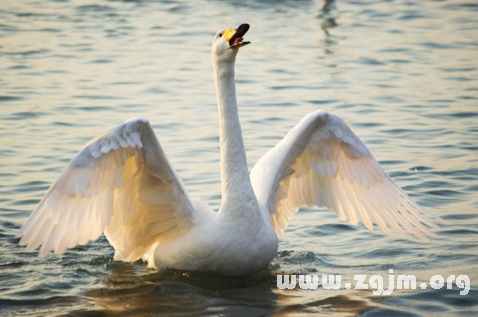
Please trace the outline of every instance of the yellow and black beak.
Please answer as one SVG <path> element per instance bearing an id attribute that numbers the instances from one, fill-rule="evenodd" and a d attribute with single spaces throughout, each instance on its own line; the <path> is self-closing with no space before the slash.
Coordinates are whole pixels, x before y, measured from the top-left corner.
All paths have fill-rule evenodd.
<path id="1" fill-rule="evenodd" d="M 224 30 L 223 34 L 225 38 L 229 43 L 231 49 L 238 49 L 243 46 L 250 44 L 252 42 L 244 41 L 243 40 L 243 36 L 246 34 L 250 27 L 249 24 L 242 24 L 236 29 L 228 29 Z"/>

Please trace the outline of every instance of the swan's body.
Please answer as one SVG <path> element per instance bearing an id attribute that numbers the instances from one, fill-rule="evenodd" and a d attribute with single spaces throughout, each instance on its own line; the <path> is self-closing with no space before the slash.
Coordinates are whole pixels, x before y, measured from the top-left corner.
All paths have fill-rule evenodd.
<path id="1" fill-rule="evenodd" d="M 234 64 L 238 49 L 248 43 L 241 40 L 248 29 L 248 25 L 241 25 L 238 30 L 229 29 L 217 33 L 214 39 L 212 52 L 220 121 L 222 204 L 220 211 L 215 213 L 203 200 L 190 198 L 181 180 L 165 155 L 148 121 L 144 119 L 132 119 L 91 141 L 70 163 L 48 192 L 17 235 L 22 237 L 21 244 L 26 244 L 29 251 L 41 246 L 41 256 L 53 251 L 60 253 L 79 244 L 84 244 L 104 233 L 115 250 L 115 259 L 129 261 L 144 258 L 152 267 L 216 272 L 229 275 L 237 275 L 255 272 L 268 265 L 277 252 L 279 235 L 284 231 L 291 217 L 304 204 L 326 207 L 337 214 L 341 220 L 357 224 L 360 219 L 370 229 L 374 221 L 387 233 L 390 226 L 404 236 L 406 230 L 423 239 L 434 233 L 423 225 L 437 226 L 420 215 L 427 212 L 410 199 L 383 171 L 366 147 L 342 119 L 325 111 L 318 111 L 308 115 L 256 164 L 249 176 L 237 109 L 234 79 Z"/>

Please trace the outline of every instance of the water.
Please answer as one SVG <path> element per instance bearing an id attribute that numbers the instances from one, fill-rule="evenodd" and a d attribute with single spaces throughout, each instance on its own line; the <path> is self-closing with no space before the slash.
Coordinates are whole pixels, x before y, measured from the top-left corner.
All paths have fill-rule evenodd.
<path id="1" fill-rule="evenodd" d="M 340 1 L 324 7 L 322 1 L 25 1 L 1 0 L 0 13 L 0 316 L 62 315 L 129 316 L 173 315 L 188 316 L 300 316 L 305 314 L 341 316 L 477 316 L 478 209 L 478 5 L 473 1 Z M 216 209 L 220 206 L 219 157 L 217 110 L 210 58 L 210 44 L 216 30 L 237 26 L 244 21 L 252 25 L 246 39 L 253 43 L 240 51 L 237 62 L 238 102 L 250 167 L 306 114 L 320 108 L 334 112 L 350 123 L 394 180 L 422 205 L 443 218 L 437 239 L 424 243 L 340 223 L 336 216 L 326 211 L 305 208 L 296 215 L 281 240 L 278 256 L 266 270 L 244 278 L 227 278 L 213 275 L 172 271 L 154 272 L 141 262 L 131 263 L 113 262 L 113 250 L 104 238 L 59 255 L 40 258 L 20 247 L 14 235 L 69 160 L 93 137 L 133 116 L 149 118 L 165 150 L 185 182 L 190 193 L 207 201 Z M 390 268 L 397 274 L 414 274 L 421 283 L 434 275 L 467 274 L 473 286 L 468 296 L 459 296 L 459 289 L 396 290 L 391 296 L 374 296 L 370 290 L 279 290 L 276 286 L 276 274 L 340 274 L 350 283 L 354 274 L 388 274 Z"/>

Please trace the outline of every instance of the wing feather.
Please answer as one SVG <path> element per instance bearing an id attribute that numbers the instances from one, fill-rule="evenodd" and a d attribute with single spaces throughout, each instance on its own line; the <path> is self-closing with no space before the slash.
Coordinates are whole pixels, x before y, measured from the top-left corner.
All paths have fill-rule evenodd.
<path id="1" fill-rule="evenodd" d="M 325 111 L 320 110 L 307 116 L 295 127 L 273 148 L 264 155 L 251 171 L 251 181 L 259 202 L 269 210 L 271 222 L 279 236 L 285 230 L 289 221 L 302 205 L 315 205 L 319 207 L 326 207 L 333 212 L 343 221 L 348 221 L 355 225 L 362 221 L 367 228 L 372 229 L 374 223 L 387 233 L 391 227 L 405 238 L 410 233 L 422 239 L 435 235 L 430 229 L 439 227 L 423 215 L 434 216 L 415 202 L 392 181 L 358 137 L 342 119 Z"/>
<path id="2" fill-rule="evenodd" d="M 130 120 L 93 140 L 70 162 L 17 234 L 21 239 L 20 243 L 27 246 L 27 250 L 31 251 L 41 246 L 40 255 L 45 255 L 52 251 L 59 254 L 70 248 L 97 238 L 104 232 L 115 249 L 115 258 L 128 261 L 134 261 L 147 255 L 153 244 L 182 235 L 193 227 L 194 210 L 183 183 L 164 154 L 148 121 L 139 118 Z"/>

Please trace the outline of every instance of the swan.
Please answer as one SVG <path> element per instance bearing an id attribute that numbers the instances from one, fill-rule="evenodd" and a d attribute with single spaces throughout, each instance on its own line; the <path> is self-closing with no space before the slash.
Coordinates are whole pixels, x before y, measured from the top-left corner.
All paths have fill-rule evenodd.
<path id="1" fill-rule="evenodd" d="M 90 141 L 77 156 L 73 158 L 16 235 L 29 252 L 41 246 L 40 257 L 53 252 L 61 255 L 65 250 L 98 238 L 103 233 L 115 250 L 114 259 L 132 262 L 143 258 L 152 267 L 196 271 L 208 271 L 226 275 L 241 275 L 255 272 L 265 268 L 276 255 L 278 248 L 278 238 L 284 231 L 293 215 L 304 205 L 326 207 L 344 221 L 357 225 L 360 220 L 367 228 L 372 229 L 374 223 L 387 233 L 392 229 L 407 238 L 407 232 L 426 240 L 435 234 L 431 228 L 439 228 L 428 216 L 435 217 L 416 203 L 396 185 L 384 171 L 361 140 L 342 119 L 331 113 L 321 110 L 308 114 L 274 147 L 259 160 L 249 174 L 237 108 L 234 76 L 236 59 L 239 49 L 249 44 L 244 37 L 249 28 L 249 24 L 242 24 L 236 29 L 231 28 L 217 32 L 213 40 L 212 53 L 220 126 L 220 157 L 222 204 L 219 212 L 214 212 L 208 204 L 197 198 L 191 198 L 183 182 L 165 154 L 149 122 L 141 118 L 131 119 Z"/>

